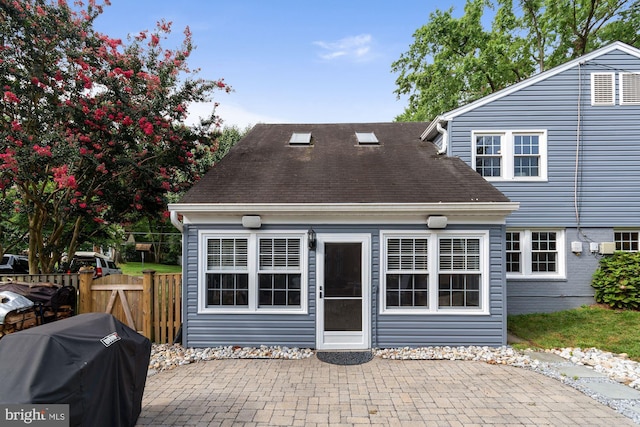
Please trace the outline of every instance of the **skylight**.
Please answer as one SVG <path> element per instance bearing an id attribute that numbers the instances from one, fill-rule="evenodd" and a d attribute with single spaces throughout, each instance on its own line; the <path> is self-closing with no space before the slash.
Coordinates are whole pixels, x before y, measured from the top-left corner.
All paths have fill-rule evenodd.
<path id="1" fill-rule="evenodd" d="M 359 144 L 378 144 L 379 142 L 376 136 L 373 132 L 356 132 L 356 137 Z"/>
<path id="2" fill-rule="evenodd" d="M 309 145 L 311 141 L 311 133 L 297 133 L 293 132 L 289 144 L 298 145 Z"/>

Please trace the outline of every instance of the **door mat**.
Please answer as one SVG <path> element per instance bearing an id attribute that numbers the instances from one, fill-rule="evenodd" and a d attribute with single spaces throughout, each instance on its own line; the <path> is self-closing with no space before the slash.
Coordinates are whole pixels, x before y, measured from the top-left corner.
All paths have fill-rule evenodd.
<path id="1" fill-rule="evenodd" d="M 372 351 L 317 351 L 316 355 L 318 359 L 324 362 L 337 365 L 356 365 L 365 363 L 371 361 L 374 357 Z"/>

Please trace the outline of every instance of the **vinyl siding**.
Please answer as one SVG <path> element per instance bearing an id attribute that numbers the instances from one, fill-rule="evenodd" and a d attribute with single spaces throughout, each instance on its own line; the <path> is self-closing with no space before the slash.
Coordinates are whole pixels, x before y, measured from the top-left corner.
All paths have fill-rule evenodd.
<path id="1" fill-rule="evenodd" d="M 372 347 L 380 347 L 475 344 L 480 345 L 501 345 L 506 343 L 505 281 L 502 266 L 504 262 L 503 238 L 505 226 L 497 225 L 490 226 L 490 315 L 449 315 L 379 316 L 380 230 L 408 230 L 425 229 L 425 223 L 415 225 L 345 226 L 313 226 L 316 233 L 367 233 L 371 235 L 371 333 Z M 309 251 L 309 273 L 308 315 L 292 314 L 288 315 L 256 313 L 246 314 L 197 314 L 198 288 L 198 230 L 210 231 L 223 228 L 214 226 L 185 225 L 184 231 L 185 249 L 183 273 L 185 280 L 183 288 L 184 308 L 183 333 L 183 345 L 190 347 L 211 347 L 232 345 L 247 346 L 274 345 L 315 348 L 315 324 L 316 308 L 315 304 L 316 264 L 315 251 Z M 489 227 L 481 225 L 449 226 L 447 230 L 483 230 Z M 266 225 L 261 230 L 292 230 L 301 227 L 281 225 L 276 227 Z"/>
<path id="2" fill-rule="evenodd" d="M 520 182 L 490 181 L 513 201 L 520 202 L 520 209 L 508 217 L 508 225 L 525 227 L 548 226 L 576 226 L 576 200 L 580 216 L 580 227 L 636 226 L 640 225 L 640 198 L 636 187 L 640 177 L 640 106 L 619 106 L 619 86 L 618 71 L 640 71 L 640 59 L 617 51 L 602 56 L 581 66 L 573 68 L 454 118 L 449 127 L 451 140 L 451 154 L 459 157 L 472 166 L 471 137 L 473 131 L 533 129 L 547 130 L 548 160 L 548 182 Z M 616 70 L 616 106 L 591 106 L 591 72 L 608 72 Z M 578 154 L 578 187 L 575 186 L 578 116 L 580 116 L 580 140 Z M 578 103 L 579 87 L 582 89 Z"/>
<path id="3" fill-rule="evenodd" d="M 597 257 L 588 253 L 588 241 L 599 242 L 613 241 L 613 227 L 629 227 L 640 229 L 640 194 L 637 189 L 640 178 L 640 105 L 620 105 L 619 72 L 640 72 L 640 59 L 616 50 L 515 92 L 454 118 L 449 125 L 450 139 L 450 154 L 459 157 L 472 166 L 472 132 L 486 130 L 547 130 L 548 182 L 490 181 L 513 201 L 520 203 L 520 209 L 507 217 L 507 227 L 526 228 L 558 228 L 566 230 L 566 280 L 508 280 L 508 310 L 510 314 L 556 311 L 593 303 L 593 290 L 590 286 L 592 274 L 598 266 Z M 591 106 L 591 74 L 595 72 L 615 72 L 616 106 Z M 570 241 L 584 241 L 585 250 L 579 258 L 571 252 Z"/>

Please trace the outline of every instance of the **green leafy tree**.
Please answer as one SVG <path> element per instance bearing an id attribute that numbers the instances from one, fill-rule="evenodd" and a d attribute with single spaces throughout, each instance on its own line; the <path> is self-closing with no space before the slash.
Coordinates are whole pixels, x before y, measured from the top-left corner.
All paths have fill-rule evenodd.
<path id="1" fill-rule="evenodd" d="M 174 50 L 162 46 L 171 31 L 171 22 L 160 21 L 154 30 L 141 32 L 126 42 L 111 38 L 94 30 L 93 23 L 104 7 L 91 0 L 86 6 L 77 1 L 72 8 L 64 1 L 28 0 L 18 1 L 0 0 L 0 82 L 3 89 L 0 104 L 0 192 L 15 191 L 15 213 L 27 218 L 28 249 L 31 271 L 51 271 L 63 252 L 74 253 L 81 237 L 94 234 L 110 224 L 128 223 L 143 215 L 166 212 L 167 195 L 189 186 L 198 178 L 197 163 L 203 146 L 211 145 L 217 119 L 214 112 L 194 128 L 184 125 L 188 104 L 210 101 L 215 90 L 231 91 L 223 80 L 207 80 L 197 77 L 187 63 L 193 48 L 189 29 L 185 29 L 183 43 Z M 176 173 L 184 177 L 180 182 L 172 178 Z"/>
<path id="2" fill-rule="evenodd" d="M 430 15 L 429 22 L 414 32 L 414 44 L 392 64 L 392 71 L 398 74 L 395 94 L 408 96 L 408 107 L 396 120 L 403 121 L 419 121 L 430 120 L 443 112 L 451 110 L 523 80 L 535 73 L 556 66 L 616 40 L 635 45 L 640 44 L 640 0 L 521 0 L 515 3 L 511 0 L 467 0 L 463 14 L 460 18 L 453 17 L 453 9 L 443 11 L 437 10 Z M 491 17 L 491 26 L 483 24 Z"/>

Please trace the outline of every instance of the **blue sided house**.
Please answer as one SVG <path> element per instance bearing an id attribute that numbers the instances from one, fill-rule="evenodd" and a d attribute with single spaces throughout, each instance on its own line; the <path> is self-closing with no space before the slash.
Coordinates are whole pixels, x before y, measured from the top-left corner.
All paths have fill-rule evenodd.
<path id="1" fill-rule="evenodd" d="M 519 207 L 464 161 L 471 162 L 470 145 L 455 147 L 461 158 L 439 154 L 437 145 L 421 137 L 429 123 L 366 123 L 352 124 L 257 125 L 178 202 L 169 206 L 173 222 L 183 233 L 183 345 L 192 347 L 281 345 L 325 349 L 363 349 L 382 347 L 440 345 L 506 345 L 507 254 L 514 259 L 505 240 L 507 219 Z M 570 235 L 556 227 L 544 232 L 548 241 Z M 555 173 L 550 166 L 545 178 Z"/>
<path id="2" fill-rule="evenodd" d="M 550 312 L 593 303 L 593 290 L 589 284 L 601 257 L 616 251 L 638 251 L 640 227 L 640 49 L 617 42 L 483 98 L 437 117 L 422 134 L 422 140 L 434 142 L 443 155 L 460 158 L 511 200 L 519 203 L 519 209 L 507 218 L 505 245 L 508 313 Z"/>

